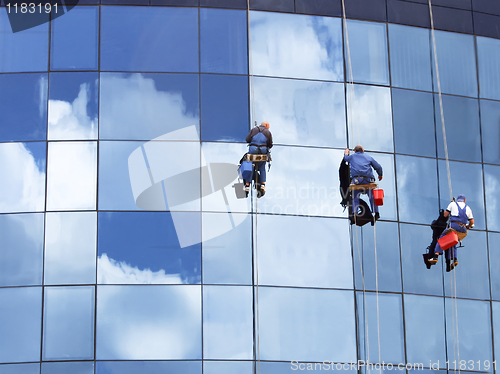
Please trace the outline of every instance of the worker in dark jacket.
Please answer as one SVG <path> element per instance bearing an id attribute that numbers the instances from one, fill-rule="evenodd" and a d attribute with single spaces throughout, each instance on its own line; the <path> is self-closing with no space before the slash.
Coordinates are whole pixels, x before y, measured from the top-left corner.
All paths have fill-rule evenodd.
<path id="1" fill-rule="evenodd" d="M 350 156 L 348 147 L 345 150 L 344 160 L 350 163 L 350 168 L 352 183 L 357 185 L 368 184 L 375 182 L 375 180 L 372 168 L 377 172 L 379 181 L 381 181 L 383 177 L 383 171 L 381 165 L 370 156 L 364 153 L 364 149 L 361 145 L 357 145 L 354 150 L 356 152 Z M 377 205 L 374 204 L 373 191 L 374 190 L 370 189 L 364 192 L 368 194 L 372 211 L 375 211 L 375 220 L 378 220 L 380 217 Z M 364 191 L 360 190 L 353 190 L 353 210 L 354 214 L 358 214 L 359 196 Z"/>
<path id="2" fill-rule="evenodd" d="M 269 149 L 273 147 L 272 133 L 269 130 L 270 125 L 267 121 L 263 121 L 260 126 L 256 126 L 250 131 L 246 137 L 246 140 L 249 145 L 249 154 L 267 154 Z M 262 161 L 258 163 L 259 175 L 260 173 L 261 188 L 260 186 L 261 191 L 265 193 L 266 173 L 266 162 Z M 250 186 L 250 180 L 245 180 L 245 191 L 249 192 Z"/>

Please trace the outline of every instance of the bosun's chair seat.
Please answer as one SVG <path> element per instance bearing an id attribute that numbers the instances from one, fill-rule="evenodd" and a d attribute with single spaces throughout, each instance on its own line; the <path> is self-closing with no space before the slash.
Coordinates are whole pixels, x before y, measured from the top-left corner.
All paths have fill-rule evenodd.
<path id="1" fill-rule="evenodd" d="M 370 190 L 378 188 L 378 184 L 376 183 L 370 183 L 368 184 L 357 184 L 359 185 L 354 184 L 350 184 L 349 189 L 352 190 Z"/>
<path id="2" fill-rule="evenodd" d="M 246 156 L 246 160 L 244 161 L 249 161 L 253 162 L 258 161 L 267 161 L 267 155 L 265 154 L 247 154 Z"/>

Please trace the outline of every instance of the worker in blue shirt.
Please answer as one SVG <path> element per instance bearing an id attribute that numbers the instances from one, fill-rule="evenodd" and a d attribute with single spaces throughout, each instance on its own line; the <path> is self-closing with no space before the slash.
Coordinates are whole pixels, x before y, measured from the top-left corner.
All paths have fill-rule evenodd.
<path id="1" fill-rule="evenodd" d="M 352 183 L 358 185 L 369 184 L 375 182 L 375 178 L 373 173 L 372 168 L 377 172 L 379 181 L 381 181 L 383 177 L 383 171 L 381 165 L 370 156 L 364 153 L 364 149 L 361 145 L 357 145 L 354 149 L 355 154 L 349 155 L 349 149 L 345 148 L 344 160 L 350 163 L 350 171 Z M 358 214 L 359 196 L 362 193 L 367 193 L 369 197 L 372 212 L 375 212 L 375 220 L 378 220 L 380 217 L 377 204 L 376 206 L 374 202 L 373 191 L 374 190 L 370 189 L 365 191 L 359 190 L 353 190 L 353 211 L 355 215 Z"/>
<path id="2" fill-rule="evenodd" d="M 269 149 L 273 147 L 273 141 L 271 132 L 269 130 L 269 122 L 263 121 L 260 126 L 256 126 L 247 134 L 246 138 L 246 142 L 249 143 L 249 154 L 268 154 Z M 266 171 L 265 167 L 266 163 L 265 161 L 258 161 L 258 168 L 260 176 L 260 188 L 261 192 L 265 193 L 266 189 L 265 185 L 266 181 Z M 248 192 L 250 188 L 250 180 L 245 180 L 245 186 L 244 190 Z"/>

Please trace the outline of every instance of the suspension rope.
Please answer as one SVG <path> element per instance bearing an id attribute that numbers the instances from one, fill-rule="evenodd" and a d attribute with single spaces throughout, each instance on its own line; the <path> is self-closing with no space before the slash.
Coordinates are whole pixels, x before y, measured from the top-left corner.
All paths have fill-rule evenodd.
<path id="1" fill-rule="evenodd" d="M 247 0 L 247 29 L 248 37 L 249 65 L 250 87 L 250 99 L 251 113 L 250 130 L 252 127 L 252 123 L 257 123 L 255 116 L 255 112 L 254 89 L 254 83 L 253 64 L 252 41 L 251 35 L 250 18 L 250 5 L 249 7 L 250 0 Z"/>
<path id="2" fill-rule="evenodd" d="M 356 129 L 358 144 L 360 143 L 360 137 L 358 113 L 354 85 L 354 81 L 349 39 L 348 35 L 347 20 L 345 8 L 345 0 L 342 0 L 342 10 L 346 50 L 348 65 L 348 88 L 347 93 L 349 94 L 348 98 L 350 118 L 349 125 L 352 134 L 354 132 L 352 128 L 355 124 Z M 363 302 L 364 306 L 366 339 L 365 340 L 366 346 L 367 362 L 369 362 L 370 353 L 369 340 L 369 330 L 367 314 L 366 291 L 364 273 L 359 245 L 358 230 L 355 228 L 356 236 L 356 243 L 360 268 L 363 290 Z M 375 283 L 377 314 L 377 327 L 378 355 L 379 363 L 382 363 L 381 356 L 380 323 L 379 295 L 378 284 L 378 262 L 376 242 L 376 234 L 375 227 L 374 225 L 375 270 L 376 276 Z M 353 209 L 355 227 L 357 225 L 357 216 Z M 349 137 L 352 147 L 352 137 Z"/>
<path id="3" fill-rule="evenodd" d="M 383 362 L 382 361 L 381 356 L 381 352 L 380 329 L 380 316 L 379 297 L 378 274 L 378 256 L 377 252 L 376 229 L 376 225 L 375 223 L 373 228 L 374 232 L 374 244 L 375 266 L 375 270 L 376 292 L 376 297 L 377 319 L 377 331 L 378 343 L 379 363 Z M 380 368 L 380 372 L 381 374 L 381 370 Z M 373 190 L 372 193 L 373 195 Z"/>
<path id="4" fill-rule="evenodd" d="M 450 166 L 447 142 L 445 123 L 440 80 L 438 59 L 436 41 L 432 5 L 431 0 L 428 0 L 431 26 L 431 31 L 433 47 L 433 51 L 436 74 L 439 102 L 444 147 L 446 162 L 448 184 L 450 200 L 451 202 L 453 199 L 452 184 Z M 456 274 L 451 274 L 450 284 L 451 290 L 453 336 L 453 346 L 455 362 L 460 362 L 459 330 L 458 323 L 457 287 L 456 280 Z M 458 365 L 458 370 L 460 373 L 460 365 Z M 450 261 L 454 261 L 453 257 Z M 455 365 L 455 371 L 457 370 Z"/>
<path id="5" fill-rule="evenodd" d="M 348 100 L 349 105 L 350 117 L 349 125 L 352 129 L 353 125 L 352 121 L 356 125 L 358 144 L 360 141 L 359 124 L 358 118 L 358 114 L 356 106 L 356 102 L 352 66 L 349 40 L 347 28 L 347 21 L 345 7 L 345 0 L 342 0 L 342 4 L 344 31 L 346 47 L 347 56 L 348 64 L 348 87 L 347 92 L 349 93 Z M 349 148 L 353 148 L 352 142 Z M 349 139 L 352 140 L 352 138 Z"/>
<path id="6" fill-rule="evenodd" d="M 256 362 L 255 373 L 260 374 L 260 323 L 259 300 L 259 283 L 258 260 L 258 229 L 257 225 L 258 221 L 258 197 L 255 200 L 255 214 L 251 214 L 256 218 L 251 222 L 255 221 L 254 228 L 255 226 L 254 235 L 254 248 L 253 252 L 254 260 L 254 272 L 255 294 L 254 302 L 255 306 L 255 352 Z M 248 45 L 250 88 L 250 105 L 251 109 L 250 130 L 252 127 L 252 121 L 257 124 L 255 113 L 254 86 L 253 61 L 252 44 L 250 21 L 250 0 L 247 0 L 247 23 Z M 250 188 L 251 200 L 251 205 L 253 206 L 253 196 L 252 188 Z"/>

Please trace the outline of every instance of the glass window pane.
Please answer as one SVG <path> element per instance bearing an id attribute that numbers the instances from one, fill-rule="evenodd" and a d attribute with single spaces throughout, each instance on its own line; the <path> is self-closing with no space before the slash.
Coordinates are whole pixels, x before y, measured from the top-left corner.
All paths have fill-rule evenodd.
<path id="1" fill-rule="evenodd" d="M 441 31 L 436 31 L 435 34 L 439 69 L 440 81 L 442 93 L 462 95 L 465 96 L 477 97 L 478 93 L 477 89 L 476 62 L 475 55 L 474 36 L 456 33 Z M 436 93 L 438 89 L 437 82 L 437 75 L 435 69 L 434 52 L 432 52 L 433 59 L 432 63 L 434 82 L 434 90 Z"/>
<path id="2" fill-rule="evenodd" d="M 143 209 L 163 210 L 165 206 L 172 211 L 199 211 L 201 206 L 201 166 L 205 166 L 205 161 L 201 152 L 201 144 L 197 142 L 149 141 L 140 149 L 135 150 L 129 158 L 129 174 L 136 205 Z M 188 132 L 190 128 L 192 133 L 197 135 L 194 126 L 180 130 Z M 176 160 L 176 162 L 165 162 L 165 160 Z"/>
<path id="3" fill-rule="evenodd" d="M 264 119 L 269 122 L 274 141 L 279 144 L 336 147 L 346 147 L 345 102 L 344 84 L 337 83 L 293 80 L 287 79 L 259 78 L 254 79 L 255 91 L 253 96 L 255 108 L 255 119 Z"/>
<path id="4" fill-rule="evenodd" d="M 63 360 L 86 359 L 93 359 L 94 355 L 94 315 L 95 287 L 46 287 L 44 295 L 43 360 Z"/>
<path id="5" fill-rule="evenodd" d="M 248 77 L 244 76 L 234 76 L 214 75 L 201 75 L 201 136 L 204 141 L 234 141 L 244 142 L 248 131 L 249 111 L 248 84 Z"/>
<path id="6" fill-rule="evenodd" d="M 99 141 L 99 210 L 139 210 L 140 208 L 136 205 L 130 179 L 128 159 L 131 154 L 143 144 L 142 142 L 104 141 Z"/>
<path id="7" fill-rule="evenodd" d="M 379 162 L 383 169 L 384 180 L 378 182 L 378 187 L 384 190 L 384 195 L 383 206 L 379 206 L 380 210 L 381 219 L 392 220 L 397 220 L 396 190 L 396 183 L 394 173 L 395 168 L 394 165 L 394 155 L 390 154 L 380 154 L 372 153 L 371 155 Z M 365 198 L 367 202 L 369 202 L 368 195 L 362 193 L 361 198 Z"/>
<path id="8" fill-rule="evenodd" d="M 395 294 L 381 294 L 357 292 L 358 328 L 359 343 L 358 347 L 359 351 L 359 357 L 366 362 L 379 362 L 379 358 L 386 363 L 398 364 L 404 362 L 404 346 L 403 317 L 401 295 Z"/>
<path id="9" fill-rule="evenodd" d="M 454 96 L 442 95 L 448 153 L 448 158 L 456 160 L 481 162 L 481 141 L 479 123 L 479 107 L 478 100 Z M 445 158 L 442 124 L 439 105 L 439 100 L 436 94 L 435 101 L 436 105 L 435 110 L 436 131 L 437 139 L 438 157 Z"/>
<path id="10" fill-rule="evenodd" d="M 189 235 L 194 243 L 200 243 L 201 239 L 199 213 L 161 213 L 153 212 L 147 213 L 139 212 L 117 213 L 99 213 L 98 262 L 98 284 L 172 284 L 201 283 L 200 271 L 201 267 L 201 246 L 197 244 L 184 248 L 180 247 L 178 236 Z"/>
<path id="11" fill-rule="evenodd" d="M 486 195 L 487 219 L 487 224 L 488 230 L 495 231 L 500 231 L 500 217 L 497 215 L 500 210 L 500 200 L 498 196 L 498 191 L 500 191 L 500 166 L 484 165 L 485 191 Z"/>
<path id="12" fill-rule="evenodd" d="M 201 72 L 237 74 L 247 74 L 248 70 L 247 63 L 247 16 L 246 12 L 241 10 L 219 9 L 212 9 L 200 8 L 200 38 Z"/>
<path id="13" fill-rule="evenodd" d="M 454 357 L 454 349 L 460 352 L 460 356 L 477 362 L 479 360 L 484 363 L 487 359 L 492 364 L 492 337 L 491 326 L 490 303 L 485 301 L 445 298 L 446 324 L 446 331 L 453 331 L 455 328 L 455 336 L 452 332 L 447 334 L 447 339 L 448 357 Z M 451 364 L 449 368 L 454 368 Z"/>
<path id="14" fill-rule="evenodd" d="M 339 165 L 343 156 L 343 151 L 326 149 L 274 146 L 272 150 L 272 157 L 277 160 L 287 160 L 286 167 L 273 168 L 267 173 L 266 192 L 265 199 L 261 199 L 257 207 L 260 213 L 293 214 L 311 216 L 347 216 L 339 202 L 342 201 L 338 187 L 338 172 L 332 170 L 332 165 Z"/>
<path id="15" fill-rule="evenodd" d="M 202 205 L 203 211 L 208 212 L 236 213 L 237 212 L 248 214 L 251 209 L 251 199 L 241 199 L 237 198 L 236 185 L 239 181 L 237 171 L 239 162 L 243 155 L 248 152 L 248 148 L 247 144 L 238 143 L 204 142 L 202 145 L 202 154 L 206 164 L 202 170 Z M 231 220 L 227 217 L 225 219 L 225 225 L 211 224 L 213 222 L 205 222 L 211 226 L 207 226 L 204 230 L 204 240 L 208 240 L 210 233 L 212 238 L 217 233 L 221 234 L 226 232 L 227 225 L 231 223 L 231 227 L 239 225 L 244 219 L 246 215 L 233 216 Z"/>
<path id="16" fill-rule="evenodd" d="M 427 93 L 407 90 L 393 89 L 392 94 L 395 146 L 396 153 L 433 157 L 436 157 L 435 131 L 433 97 L 431 93 Z"/>
<path id="17" fill-rule="evenodd" d="M 289 361 L 293 360 L 321 362 L 326 359 L 336 362 L 345 362 L 356 361 L 356 348 L 353 291 L 306 289 L 259 287 L 260 331 L 260 360 L 268 360 Z"/>
<path id="18" fill-rule="evenodd" d="M 238 221 L 243 220 L 241 224 L 234 228 L 220 235 L 217 227 L 227 218 L 225 214 L 217 213 L 202 213 L 203 263 L 203 282 L 210 284 L 252 284 L 252 272 L 251 217 L 245 214 L 244 217 L 237 218 Z M 213 239 L 205 239 L 207 237 Z"/>
<path id="19" fill-rule="evenodd" d="M 204 158 L 200 156 L 201 148 L 199 142 L 181 142 L 169 141 L 168 134 L 159 141 L 152 141 L 142 145 L 138 142 L 101 142 L 99 151 L 100 155 L 100 196 L 100 210 L 135 210 L 139 209 L 150 210 L 193 211 L 199 211 L 201 206 L 201 176 L 200 161 L 206 167 Z M 186 138 L 191 139 L 198 136 L 195 128 L 193 126 L 171 133 L 173 137 L 182 138 L 182 134 L 187 134 Z M 164 161 L 175 158 L 179 162 L 173 163 Z M 234 171 L 236 176 L 236 165 Z"/>
<path id="20" fill-rule="evenodd" d="M 244 361 L 240 362 L 234 361 L 203 361 L 203 374 L 232 374 L 236 373 L 241 374 L 254 374 L 254 363 L 251 361 Z"/>
<path id="21" fill-rule="evenodd" d="M 490 270 L 491 288 L 491 298 L 495 300 L 500 300 L 500 272 L 496 271 L 496 267 L 500 259 L 500 251 L 498 251 L 498 245 L 500 238 L 500 233 L 489 232 L 488 235 L 489 259 Z"/>
<path id="22" fill-rule="evenodd" d="M 44 218 L 43 214 L 17 214 L 13 215 L 0 215 L 0 286 L 42 285 L 43 249 L 44 223 Z"/>
<path id="23" fill-rule="evenodd" d="M 407 362 L 418 363 L 424 363 L 425 367 L 429 361 L 435 363 L 439 360 L 443 368 L 446 358 L 444 316 L 444 306 L 442 298 L 424 296 L 408 295 L 404 295 L 405 309 L 406 346 L 407 354 Z M 432 320 L 433 329 L 428 327 Z"/>
<path id="24" fill-rule="evenodd" d="M 46 220 L 45 245 L 45 268 L 44 272 L 45 284 L 94 284 L 96 279 L 96 249 L 97 227 L 97 214 L 94 212 L 79 212 L 77 213 L 46 213 Z"/>
<path id="25" fill-rule="evenodd" d="M 15 141 L 46 140 L 47 132 L 47 91 L 48 81 L 47 74 L 2 74 L 0 77 L 0 111 L 2 115 L 0 118 L 0 141 Z"/>
<path id="26" fill-rule="evenodd" d="M 429 30 L 420 28 L 391 24 L 389 24 L 389 39 L 391 70 L 392 86 L 428 91 L 432 91 L 431 61 L 429 37 Z"/>
<path id="27" fill-rule="evenodd" d="M 59 362 L 55 363 L 54 362 L 50 363 L 42 363 L 41 374 L 65 374 L 69 373 L 74 374 L 94 374 L 94 362 Z"/>
<path id="28" fill-rule="evenodd" d="M 458 247 L 457 252 L 458 265 L 452 278 L 448 273 L 444 278 L 445 282 L 445 294 L 448 296 L 453 296 L 476 299 L 490 299 L 490 289 L 488 273 L 488 255 L 486 233 L 473 230 L 469 230 L 467 237 L 462 242 L 463 248 Z M 471 261 L 471 250 L 473 250 L 474 257 Z M 443 257 L 445 256 L 441 256 L 440 261 Z"/>
<path id="29" fill-rule="evenodd" d="M 350 20 L 347 23 L 347 31 L 348 43 L 345 44 L 346 65 L 348 80 L 361 83 L 369 83 L 385 85 L 389 85 L 388 51 L 387 44 L 387 31 L 385 23 L 378 23 Z M 348 72 L 352 69 L 352 73 Z"/>
<path id="30" fill-rule="evenodd" d="M 95 209 L 96 205 L 97 163 L 97 142 L 60 142 L 56 143 L 49 143 L 48 156 L 47 204 L 47 210 L 68 210 L 85 209 L 90 210 Z"/>
<path id="31" fill-rule="evenodd" d="M 343 81 L 343 62 L 341 21 L 337 18 L 286 14 L 252 11 L 250 15 L 251 37 L 251 55 L 253 66 L 253 74 L 271 76 L 318 79 L 336 81 Z"/>
<path id="32" fill-rule="evenodd" d="M 139 373 L 144 374 L 158 374 L 171 373 L 194 374 L 202 374 L 202 365 L 201 361 L 144 361 L 114 362 L 98 361 L 96 364 L 96 374 L 135 374 Z"/>
<path id="33" fill-rule="evenodd" d="M 198 72 L 198 9 L 194 8 L 136 7 L 120 7 L 106 6 L 101 8 L 101 64 L 100 69 L 106 71 L 136 71 L 173 72 Z"/>
<path id="34" fill-rule="evenodd" d="M 470 207 L 472 211 L 476 230 L 486 230 L 485 217 L 483 179 L 483 174 L 481 165 L 477 164 L 454 162 L 450 162 L 450 170 L 453 195 L 464 194 L 466 197 L 467 203 Z M 440 205 L 442 209 L 446 209 L 450 202 L 450 197 L 448 183 L 446 162 L 443 160 L 438 160 L 439 181 L 440 195 Z"/>
<path id="35" fill-rule="evenodd" d="M 203 291 L 203 355 L 205 359 L 253 359 L 253 296 L 251 287 L 231 286 L 204 286 Z"/>
<path id="36" fill-rule="evenodd" d="M 349 137 L 350 136 L 351 149 L 357 144 L 363 145 L 366 150 L 375 150 L 380 151 L 393 152 L 393 135 L 391 105 L 391 93 L 390 88 L 360 85 L 347 85 Z"/>
<path id="37" fill-rule="evenodd" d="M 0 363 L 6 363 L 36 361 L 40 360 L 41 323 L 42 309 L 42 291 L 41 287 L 27 287 L 23 288 L 0 288 Z"/>
<path id="38" fill-rule="evenodd" d="M 428 224 L 437 217 L 439 210 L 437 175 L 436 171 L 437 163 L 435 159 L 431 159 L 398 155 L 396 156 L 397 176 L 399 221 Z M 418 209 L 415 208 L 415 199 L 418 198 Z"/>
<path id="39" fill-rule="evenodd" d="M 500 59 L 500 41 L 496 39 L 481 37 L 476 37 L 477 44 L 478 64 L 480 88 L 480 98 L 486 98 L 500 100 L 500 92 L 499 88 L 500 84 L 500 67 L 499 63 Z"/>
<path id="40" fill-rule="evenodd" d="M 499 357 L 500 351 L 500 303 L 496 302 L 492 302 L 493 321 L 493 325 L 494 345 L 495 349 L 494 351 L 495 357 Z"/>
<path id="41" fill-rule="evenodd" d="M 244 0 L 199 0 L 200 6 L 215 7 L 221 7 L 226 8 L 230 7 L 240 9 L 247 9 L 247 2 Z"/>
<path id="42" fill-rule="evenodd" d="M 97 360 L 113 359 L 137 360 L 144 359 L 201 359 L 202 354 L 201 321 L 201 287 L 185 285 L 173 286 L 99 286 L 97 292 Z"/>
<path id="43" fill-rule="evenodd" d="M 258 215 L 257 224 L 258 235 L 257 242 L 259 274 L 259 284 L 268 285 L 315 287 L 334 288 L 353 288 L 351 250 L 349 243 L 348 228 L 348 220 L 311 217 L 284 216 L 274 215 Z"/>
<path id="44" fill-rule="evenodd" d="M 98 73 L 51 73 L 50 78 L 49 98 L 48 111 L 48 140 L 68 140 L 97 139 L 98 133 Z"/>
<path id="45" fill-rule="evenodd" d="M 247 150 L 246 144 L 226 143 L 218 142 L 216 143 L 203 143 L 202 148 L 204 157 L 207 163 L 207 173 L 203 173 L 202 196 L 203 194 L 202 205 L 204 212 L 202 218 L 203 264 L 203 278 L 205 283 L 251 284 L 252 278 L 251 219 L 249 215 L 251 199 L 237 199 L 235 188 L 238 181 L 235 173 L 238 161 Z M 208 173 L 212 176 L 208 182 Z"/>
<path id="46" fill-rule="evenodd" d="M 32 363 L 30 364 L 14 364 L 0 365 L 0 374 L 40 374 L 40 364 L 38 363 Z"/>
<path id="47" fill-rule="evenodd" d="M 99 19 L 99 8 L 88 6 L 76 6 L 63 17 L 59 17 L 51 22 L 51 32 L 52 36 L 51 45 L 51 70 L 97 70 L 98 66 L 98 41 Z"/>
<path id="48" fill-rule="evenodd" d="M 0 162 L 0 175 L 2 175 L 3 183 L 0 183 L 0 213 L 17 212 L 24 212 L 43 211 L 45 206 L 45 180 L 46 158 L 46 143 L 40 142 L 33 142 L 31 143 L 6 143 L 0 144 L 0 159 L 7 162 Z"/>
<path id="49" fill-rule="evenodd" d="M 403 291 L 409 293 L 413 293 L 435 295 L 443 295 L 443 269 L 442 265 L 433 266 L 428 271 L 423 261 L 422 254 L 427 252 L 427 247 L 432 243 L 432 229 L 428 226 L 400 224 L 400 232 L 401 250 L 403 273 Z M 438 211 L 435 215 L 429 223 L 438 218 Z M 439 261 L 444 261 L 442 255 Z"/>
<path id="50" fill-rule="evenodd" d="M 500 102 L 489 101 L 485 100 L 480 100 L 481 118 L 481 129 L 483 152 L 483 162 L 489 163 L 500 164 L 500 148 L 498 145 L 500 141 Z"/>
<path id="51" fill-rule="evenodd" d="M 100 97 L 100 139 L 150 140 L 164 135 L 173 131 L 192 126 L 199 130 L 199 84 L 197 75 L 147 74 L 102 73 L 100 81 L 101 88 Z M 177 137 L 169 140 L 179 140 Z"/>
<path id="52" fill-rule="evenodd" d="M 359 231 L 356 233 L 352 232 L 352 255 L 354 259 L 354 270 L 356 278 L 356 289 L 363 289 L 363 283 L 366 290 L 376 290 L 378 282 L 378 291 L 388 291 L 401 292 L 401 277 L 399 247 L 399 236 L 397 223 L 378 221 L 376 228 L 376 233 L 372 226 L 366 225 L 361 228 L 354 226 L 351 227 Z M 377 246 L 377 258 L 375 258 L 375 238 Z M 361 268 L 363 268 L 364 277 L 361 276 Z M 375 268 L 375 260 L 376 264 L 377 268 Z"/>
<path id="53" fill-rule="evenodd" d="M 47 20 L 38 26 L 26 30 L 13 32 L 12 30 L 7 11 L 0 12 L 0 44 L 2 47 L 2 52 L 0 55 L 0 72 L 17 72 L 40 71 L 48 71 L 49 28 L 48 15 L 40 16 Z M 21 24 L 20 19 L 14 22 Z"/>

